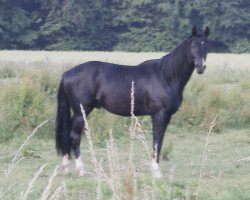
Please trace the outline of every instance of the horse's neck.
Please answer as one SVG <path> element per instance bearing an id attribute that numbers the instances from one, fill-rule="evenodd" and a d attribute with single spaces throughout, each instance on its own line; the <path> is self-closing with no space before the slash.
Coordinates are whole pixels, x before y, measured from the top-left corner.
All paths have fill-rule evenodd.
<path id="1" fill-rule="evenodd" d="M 189 51 L 187 45 L 183 44 L 182 44 L 171 52 L 164 58 L 163 59 L 162 65 L 164 73 L 164 75 L 168 84 L 172 85 L 178 88 L 178 91 L 182 93 L 184 89 L 194 70 L 194 67 L 190 58 Z"/>

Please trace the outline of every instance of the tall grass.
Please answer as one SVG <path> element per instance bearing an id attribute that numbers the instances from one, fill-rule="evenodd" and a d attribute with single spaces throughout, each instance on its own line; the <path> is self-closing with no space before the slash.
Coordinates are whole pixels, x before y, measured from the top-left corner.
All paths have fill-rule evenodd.
<path id="1" fill-rule="evenodd" d="M 176 193 L 174 187 L 174 175 L 175 167 L 171 167 L 168 174 L 162 180 L 157 181 L 152 177 L 148 175 L 147 168 L 149 168 L 151 159 L 149 147 L 145 137 L 145 133 L 142 129 L 139 119 L 133 115 L 133 101 L 132 99 L 131 114 L 131 123 L 128 129 L 129 133 L 129 151 L 126 153 L 127 157 L 127 162 L 121 162 L 121 155 L 119 155 L 117 145 L 113 137 L 112 130 L 109 133 L 109 138 L 106 142 L 106 156 L 108 164 L 104 164 L 102 159 L 98 155 L 97 151 L 92 138 L 93 133 L 85 115 L 84 108 L 80 105 L 85 125 L 85 132 L 87 139 L 89 153 L 88 154 L 89 159 L 92 163 L 91 171 L 85 174 L 85 177 L 79 177 L 76 179 L 91 179 L 94 184 L 93 186 L 96 190 L 95 194 L 91 194 L 91 199 L 112 199 L 116 200 L 121 199 L 148 199 L 152 200 L 159 199 L 190 199 L 190 194 L 198 199 L 201 192 L 201 180 L 205 172 L 204 167 L 207 160 L 208 148 L 209 140 L 212 136 L 213 131 L 217 117 L 217 115 L 211 124 L 206 138 L 204 151 L 202 156 L 201 167 L 198 179 L 197 191 L 192 190 L 187 185 L 182 192 Z M 22 200 L 33 198 L 32 194 L 41 177 L 47 174 L 48 178 L 42 185 L 42 190 L 36 193 L 36 199 L 46 200 L 47 199 L 73 199 L 67 195 L 67 190 L 64 183 L 60 184 L 57 183 L 58 176 L 65 176 L 59 173 L 59 166 L 55 166 L 53 173 L 49 172 L 45 172 L 45 168 L 50 164 L 46 163 L 41 165 L 30 179 L 26 188 L 19 193 L 19 199 Z M 13 161 L 17 157 L 19 157 L 19 153 L 25 148 L 30 139 L 47 121 L 47 119 L 35 129 L 32 132 L 22 144 L 15 155 Z M 4 200 L 12 191 L 11 190 L 6 193 L 2 192 L 6 186 L 0 186 L 0 195 Z M 139 158 L 135 156 L 139 143 L 142 146 L 143 150 Z M 213 192 L 214 197 L 217 197 L 219 190 L 219 185 L 218 184 Z M 9 173 L 8 173 L 6 177 L 13 176 L 13 173 Z M 19 162 L 16 162 L 15 166 L 23 164 Z M 130 93 L 133 100 L 133 92 Z M 135 141 L 137 141 L 137 145 L 135 149 Z M 16 169 L 11 168 L 11 172 L 12 172 Z M 65 180 L 70 177 L 66 175 Z M 144 166 L 140 164 L 144 162 Z"/>
<path id="2" fill-rule="evenodd" d="M 213 134 L 216 120 L 218 118 L 218 114 L 217 113 L 211 124 L 206 138 L 205 148 L 204 149 L 201 161 L 201 165 L 199 174 L 199 178 L 197 187 L 196 196 L 196 200 L 198 200 L 201 187 L 201 182 L 205 172 L 205 164 L 208 158 L 208 148 L 210 140 L 210 138 Z"/>
<path id="3" fill-rule="evenodd" d="M 3 196 L 3 185 L 8 178 L 14 174 L 15 168 L 17 168 L 24 159 L 24 157 L 21 157 L 21 153 L 25 148 L 27 146 L 31 139 L 37 132 L 42 126 L 48 122 L 48 120 L 46 120 L 43 122 L 33 130 L 23 142 L 16 152 L 15 153 L 12 159 L 4 173 L 6 175 L 1 179 L 0 192 L 0 196 L 2 200 Z M 39 175 L 42 171 L 46 164 L 44 164 L 36 174 L 30 183 L 25 193 L 22 192 L 20 198 L 21 199 L 27 199 L 27 197 L 32 190 L 34 183 Z M 6 192 L 10 192 L 12 191 L 8 191 Z"/>
<path id="4" fill-rule="evenodd" d="M 1 121 L 0 130 L 0 143 L 13 139 L 17 135 L 24 133 L 31 130 L 38 125 L 39 122 L 45 118 L 49 118 L 51 119 L 49 123 L 50 125 L 47 130 L 40 134 L 41 138 L 43 133 L 45 138 L 46 137 L 50 136 L 47 134 L 54 124 L 55 102 L 56 90 L 57 92 L 58 76 L 56 74 L 50 73 L 48 69 L 38 69 L 34 68 L 33 70 L 24 69 L 20 70 L 10 67 L 5 67 L 2 69 L 6 74 L 6 69 L 8 69 L 9 76 L 6 75 L 0 79 L 1 90 L 0 93 L 0 123 Z M 0 69 L 0 74 L 1 74 L 1 67 Z"/>

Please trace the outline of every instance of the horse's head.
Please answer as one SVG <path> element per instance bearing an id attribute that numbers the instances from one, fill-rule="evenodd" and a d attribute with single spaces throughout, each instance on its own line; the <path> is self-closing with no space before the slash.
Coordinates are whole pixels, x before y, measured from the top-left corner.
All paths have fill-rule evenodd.
<path id="1" fill-rule="evenodd" d="M 207 27 L 204 32 L 205 33 L 199 34 L 197 32 L 196 26 L 195 28 L 194 26 L 192 30 L 191 43 L 191 47 L 190 51 L 191 51 L 192 62 L 198 74 L 202 74 L 205 70 L 206 69 L 206 65 L 207 49 L 207 38 L 209 34 L 209 28 Z"/>

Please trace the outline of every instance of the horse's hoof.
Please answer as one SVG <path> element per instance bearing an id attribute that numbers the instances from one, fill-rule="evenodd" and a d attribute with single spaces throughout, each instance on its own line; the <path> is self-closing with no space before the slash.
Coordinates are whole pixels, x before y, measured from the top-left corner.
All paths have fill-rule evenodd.
<path id="1" fill-rule="evenodd" d="M 79 170 L 78 169 L 78 173 L 80 177 L 84 176 L 85 174 L 85 170 L 83 169 Z"/>
<path id="2" fill-rule="evenodd" d="M 69 172 L 69 168 L 68 167 L 66 168 L 62 167 L 63 172 L 64 174 L 68 174 Z"/>
<path id="3" fill-rule="evenodd" d="M 152 176 L 156 179 L 162 179 L 163 177 L 163 176 L 160 170 L 155 170 L 157 171 L 152 171 Z"/>
<path id="4" fill-rule="evenodd" d="M 163 176 L 161 172 L 159 164 L 154 160 L 156 159 L 153 159 L 151 163 L 151 168 L 152 176 L 157 179 L 159 179 L 163 178 Z"/>
<path id="5" fill-rule="evenodd" d="M 84 176 L 85 172 L 83 163 L 80 157 L 78 157 L 75 161 L 76 171 L 78 172 L 79 176 Z"/>
<path id="6" fill-rule="evenodd" d="M 68 174 L 69 170 L 70 160 L 69 160 L 67 155 L 66 155 L 64 156 L 63 157 L 62 164 L 61 165 L 62 169 L 65 174 Z"/>

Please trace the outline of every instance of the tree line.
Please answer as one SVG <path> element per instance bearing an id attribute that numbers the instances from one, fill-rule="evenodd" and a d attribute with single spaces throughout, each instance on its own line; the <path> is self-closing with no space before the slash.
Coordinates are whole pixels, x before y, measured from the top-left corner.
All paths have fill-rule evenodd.
<path id="1" fill-rule="evenodd" d="M 210 40 L 210 50 L 214 52 L 233 52 L 237 53 L 250 52 L 250 0 L 194 0 L 190 1 L 182 0 L 79 0 L 0 0 L 0 49 L 65 50 L 100 50 L 111 51 L 115 50 L 128 51 L 169 51 L 179 43 L 190 31 L 193 25 L 202 28 L 209 26 L 211 31 Z"/>

